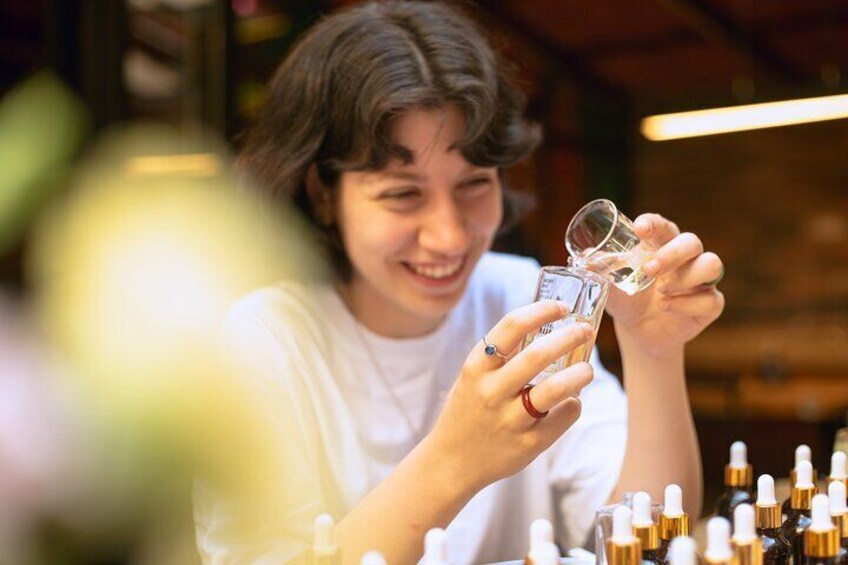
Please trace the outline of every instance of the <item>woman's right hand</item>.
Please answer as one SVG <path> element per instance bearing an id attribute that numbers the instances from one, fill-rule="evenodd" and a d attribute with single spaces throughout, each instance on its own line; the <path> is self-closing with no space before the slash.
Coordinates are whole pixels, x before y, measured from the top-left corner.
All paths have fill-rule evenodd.
<path id="1" fill-rule="evenodd" d="M 485 338 L 502 352 L 515 352 L 506 359 L 486 355 L 483 340 L 476 345 L 467 358 L 433 430 L 425 440 L 428 448 L 437 450 L 439 459 L 446 470 L 454 469 L 453 478 L 474 493 L 495 481 L 507 477 L 523 469 L 567 430 L 580 417 L 581 405 L 577 395 L 593 379 L 593 368 L 587 363 L 577 363 L 551 375 L 529 391 L 533 407 L 539 412 L 551 411 L 545 418 L 537 419 L 531 416 L 522 404 L 521 391 L 536 375 L 565 354 L 590 340 L 593 331 L 590 325 L 583 323 L 569 324 L 549 334 L 537 336 L 529 346 L 518 352 L 519 346 L 526 335 L 539 330 L 544 324 L 564 318 L 569 312 L 564 303 L 548 300 L 533 303 L 510 312 L 493 327 Z"/>

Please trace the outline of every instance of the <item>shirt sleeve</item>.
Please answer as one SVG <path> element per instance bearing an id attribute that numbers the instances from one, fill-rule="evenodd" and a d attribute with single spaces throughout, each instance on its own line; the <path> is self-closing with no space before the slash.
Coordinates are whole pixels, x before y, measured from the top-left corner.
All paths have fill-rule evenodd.
<path id="1" fill-rule="evenodd" d="M 289 353 L 296 343 L 295 330 L 288 336 L 271 331 L 259 316 L 254 304 L 250 301 L 236 305 L 225 320 L 222 334 L 224 345 L 233 359 L 240 381 L 253 388 L 257 401 L 249 417 L 260 422 L 260 453 L 236 464 L 262 482 L 261 496 L 234 497 L 203 478 L 196 479 L 193 492 L 196 541 L 203 563 L 221 565 L 235 563 L 301 563 L 312 536 L 313 519 L 325 509 L 316 459 L 309 446 L 309 436 L 298 416 L 297 387 L 288 386 L 292 372 L 298 371 L 297 357 Z"/>
<path id="2" fill-rule="evenodd" d="M 594 368 L 594 381 L 581 392 L 582 412 L 580 418 L 551 448 L 549 475 L 554 494 L 558 520 L 564 530 L 561 534 L 567 548 L 581 547 L 586 544 L 594 524 L 595 512 L 607 502 L 618 481 L 625 452 L 627 436 L 627 404 L 626 397 L 616 377 L 603 368 L 595 348 L 590 361 Z"/>

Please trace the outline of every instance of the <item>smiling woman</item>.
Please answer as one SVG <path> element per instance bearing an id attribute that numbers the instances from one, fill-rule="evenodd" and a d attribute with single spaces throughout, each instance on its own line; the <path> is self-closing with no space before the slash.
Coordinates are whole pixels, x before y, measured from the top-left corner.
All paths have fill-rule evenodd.
<path id="1" fill-rule="evenodd" d="M 412 110 L 396 119 L 391 135 L 413 157 L 408 165 L 394 158 L 380 171 L 342 173 L 337 199 L 321 199 L 335 209 L 320 213 L 332 218 L 345 244 L 345 252 L 353 268 L 351 278 L 340 290 L 351 311 L 363 325 L 377 334 L 398 337 L 416 337 L 433 331 L 462 296 L 474 266 L 491 244 L 501 219 L 501 193 L 497 170 L 493 167 L 474 167 L 454 148 L 464 131 L 464 119 L 453 105 L 441 109 Z M 320 190 L 313 182 L 310 187 L 315 194 Z"/>
<path id="2" fill-rule="evenodd" d="M 721 293 L 701 283 L 714 279 L 722 263 L 704 252 L 698 239 L 655 214 L 636 218 L 636 230 L 658 244 L 652 273 L 660 282 L 635 298 L 612 294 L 608 305 L 616 321 L 630 400 L 593 353 L 591 363 L 575 363 L 531 388 L 528 383 L 555 360 L 590 341 L 591 327 L 574 323 L 538 338 L 519 352 L 524 336 L 570 313 L 565 305 L 551 300 L 528 305 L 540 267 L 534 260 L 489 252 L 494 236 L 508 215 L 502 170 L 532 152 L 540 132 L 523 118 L 523 100 L 477 27 L 456 9 L 435 2 L 369 2 L 329 16 L 309 30 L 276 72 L 265 111 L 247 140 L 240 162 L 251 185 L 276 197 L 293 201 L 323 238 L 334 276 L 316 285 L 290 280 L 248 294 L 233 307 L 225 325 L 226 341 L 277 417 L 286 442 L 269 438 L 269 450 L 279 450 L 287 464 L 279 495 L 246 505 L 255 520 L 241 525 L 227 499 L 199 489 L 196 515 L 200 552 L 208 562 L 289 561 L 303 557 L 316 515 L 326 512 L 340 520 L 334 534 L 346 562 L 357 563 L 364 553 L 378 549 L 392 564 L 418 561 L 424 535 L 432 527 L 446 527 L 448 553 L 454 563 L 477 563 L 521 557 L 528 547 L 527 525 L 541 517 L 557 524 L 556 539 L 565 548 L 585 543 L 597 508 L 621 491 L 646 489 L 658 496 L 667 482 L 679 482 L 697 500 L 700 488 L 697 448 L 685 394 L 682 347 L 721 312 Z"/>

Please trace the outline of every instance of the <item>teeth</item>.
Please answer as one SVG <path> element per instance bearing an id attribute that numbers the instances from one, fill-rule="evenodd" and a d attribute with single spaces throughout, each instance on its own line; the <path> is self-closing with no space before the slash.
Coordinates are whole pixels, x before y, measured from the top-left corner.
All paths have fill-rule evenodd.
<path id="1" fill-rule="evenodd" d="M 449 265 L 437 266 L 434 267 L 424 266 L 409 265 L 415 272 L 428 278 L 439 279 L 450 277 L 458 272 L 462 265 L 462 261 L 457 262 Z"/>

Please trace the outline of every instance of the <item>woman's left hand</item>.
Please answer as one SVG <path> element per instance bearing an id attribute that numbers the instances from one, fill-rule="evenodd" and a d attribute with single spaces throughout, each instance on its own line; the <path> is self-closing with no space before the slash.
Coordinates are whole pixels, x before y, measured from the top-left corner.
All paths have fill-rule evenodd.
<path id="1" fill-rule="evenodd" d="M 643 267 L 646 273 L 656 279 L 648 289 L 629 297 L 613 285 L 607 305 L 607 311 L 614 319 L 617 333 L 626 332 L 631 339 L 646 352 L 655 356 L 662 356 L 680 349 L 717 318 L 724 308 L 724 295 L 714 286 L 723 275 L 724 267 L 717 254 L 704 251 L 703 244 L 697 236 L 691 233 L 680 233 L 677 225 L 657 214 L 644 214 L 635 219 L 635 232 L 641 238 L 652 242 L 659 247 L 654 256 Z"/>

